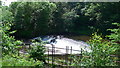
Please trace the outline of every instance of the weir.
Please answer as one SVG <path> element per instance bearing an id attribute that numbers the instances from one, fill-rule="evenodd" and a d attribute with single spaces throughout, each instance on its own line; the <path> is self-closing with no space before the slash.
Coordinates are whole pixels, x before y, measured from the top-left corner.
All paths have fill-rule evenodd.
<path id="1" fill-rule="evenodd" d="M 81 52 L 81 50 L 88 52 L 91 52 L 90 45 L 89 46 L 86 42 L 80 41 L 75 40 L 61 36 L 45 36 L 47 37 L 42 37 L 41 40 L 47 42 L 45 45 L 46 48 L 49 48 L 49 53 L 50 54 L 52 54 L 52 44 L 56 49 L 55 50 L 55 54 L 65 54 L 66 52 L 66 45 L 68 48 L 68 54 L 70 54 L 70 49 L 72 46 L 72 51 L 73 49 L 72 54 L 80 54 Z M 38 38 L 33 38 L 36 40 L 40 39 L 40 37 L 36 37 Z M 48 54 L 47 51 L 48 53 L 48 49 L 45 54 Z"/>

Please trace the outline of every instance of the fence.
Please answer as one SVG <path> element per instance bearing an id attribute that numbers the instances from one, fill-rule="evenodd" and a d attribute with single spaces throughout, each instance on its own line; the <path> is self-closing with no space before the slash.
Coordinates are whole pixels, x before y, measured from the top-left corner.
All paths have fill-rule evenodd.
<path id="1" fill-rule="evenodd" d="M 76 63 L 74 60 L 76 57 L 78 59 L 82 58 L 82 49 L 81 50 L 74 50 L 74 49 L 72 49 L 72 47 L 69 48 L 69 46 L 66 46 L 66 48 L 59 48 L 59 47 L 56 47 L 53 44 L 52 47 L 47 47 L 47 53 L 46 54 L 47 54 L 47 62 L 49 64 L 51 63 L 52 65 L 57 64 L 57 65 L 68 66 L 73 64 Z M 65 50 L 65 53 L 57 53 L 55 52 L 57 49 Z M 78 54 L 73 54 L 72 52 L 74 51 L 80 52 Z M 50 48 L 52 48 L 52 51 L 50 52 Z M 50 62 L 50 60 L 52 61 Z M 74 59 L 73 59 L 74 58 Z M 80 61 L 79 61 L 80 62 Z M 77 63 L 78 63 L 78 62 Z"/>
<path id="2" fill-rule="evenodd" d="M 83 61 L 80 60 L 84 57 L 88 58 L 91 56 L 83 56 L 83 49 L 79 50 L 76 50 L 71 47 L 67 46 L 65 47 L 67 48 L 63 48 L 55 47 L 55 46 L 51 44 L 51 47 L 46 47 L 45 45 L 46 49 L 47 49 L 45 55 L 46 53 L 46 58 L 47 60 L 46 61 L 47 63 L 52 65 L 52 66 L 56 65 L 65 66 L 72 66 L 77 64 Z M 56 53 L 57 48 L 58 49 L 65 50 L 65 52 L 63 53 Z M 110 55 L 111 57 L 115 57 L 120 58 L 119 56 L 114 55 Z M 76 53 L 73 53 L 73 51 L 79 52 L 75 54 Z M 115 61 L 118 63 L 120 63 L 120 61 Z M 30 48 L 30 46 L 26 47 L 29 48 Z"/>

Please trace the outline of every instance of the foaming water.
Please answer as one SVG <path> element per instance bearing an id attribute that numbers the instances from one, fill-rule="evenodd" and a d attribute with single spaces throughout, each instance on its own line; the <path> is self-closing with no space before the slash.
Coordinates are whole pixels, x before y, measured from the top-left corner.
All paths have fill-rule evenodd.
<path id="1" fill-rule="evenodd" d="M 68 53 L 69 54 L 71 54 L 71 46 L 72 48 L 72 54 L 80 54 L 82 49 L 82 51 L 91 52 L 90 45 L 89 45 L 86 43 L 82 41 L 78 41 L 71 39 L 63 37 L 62 38 L 58 38 L 59 36 L 55 38 L 53 37 L 46 37 L 41 40 L 46 41 L 50 43 L 48 43 L 44 46 L 49 47 L 50 53 L 52 50 L 52 45 L 53 45 L 58 48 L 55 48 L 55 54 L 65 54 L 66 52 L 66 46 L 69 47 L 68 50 L 69 48 Z M 57 49 L 59 48 L 65 48 L 63 49 Z M 46 53 L 47 53 L 47 52 L 46 51 Z"/>

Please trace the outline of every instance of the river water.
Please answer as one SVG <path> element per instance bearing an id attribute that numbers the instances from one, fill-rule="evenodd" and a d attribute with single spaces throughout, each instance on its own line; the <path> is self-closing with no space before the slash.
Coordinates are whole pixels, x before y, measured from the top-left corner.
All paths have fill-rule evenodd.
<path id="1" fill-rule="evenodd" d="M 47 37 L 43 37 L 42 40 L 43 41 L 45 41 L 49 42 L 45 45 L 48 49 L 49 48 L 50 55 L 52 52 L 52 44 L 54 47 L 58 47 L 56 48 L 55 49 L 55 54 L 65 54 L 66 52 L 66 46 L 68 50 L 68 52 L 66 53 L 71 54 L 71 47 L 72 49 L 72 54 L 80 54 L 82 49 L 83 52 L 83 50 L 87 52 L 91 52 L 90 45 L 85 42 L 72 39 L 66 37 L 56 36 L 57 37 L 49 36 L 45 36 Z M 63 48 L 64 49 L 59 49 L 59 48 Z M 47 55 L 48 50 L 46 53 Z M 36 37 L 35 39 L 37 39 Z"/>

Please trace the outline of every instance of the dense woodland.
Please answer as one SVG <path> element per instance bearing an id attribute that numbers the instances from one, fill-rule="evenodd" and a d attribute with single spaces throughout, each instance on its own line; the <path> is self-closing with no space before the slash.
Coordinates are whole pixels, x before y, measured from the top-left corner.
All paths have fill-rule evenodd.
<path id="1" fill-rule="evenodd" d="M 117 22 L 119 23 L 120 21 L 119 17 L 120 17 L 120 8 L 119 2 L 117 3 L 92 3 L 74 2 L 67 2 L 69 3 L 61 2 L 52 3 L 50 2 L 36 2 L 38 3 L 30 2 L 13 2 L 9 7 L 5 7 L 4 10 L 6 10 L 5 15 L 7 20 L 11 21 L 11 23 L 15 25 L 13 25 L 11 30 L 17 30 L 17 32 L 15 34 L 16 37 L 25 38 L 31 38 L 42 35 L 79 35 L 90 35 L 95 31 L 99 31 L 99 33 L 101 33 L 105 35 L 110 33 L 107 29 L 116 27 L 111 24 Z M 5 21 L 3 20 L 5 23 L 6 21 L 5 19 Z"/>
<path id="2" fill-rule="evenodd" d="M 75 35 L 83 35 L 92 36 L 92 38 L 86 43 L 89 43 L 93 49 L 93 53 L 90 53 L 89 55 L 94 56 L 93 58 L 89 58 L 89 59 L 83 58 L 84 63 L 79 63 L 83 66 L 114 66 L 119 65 L 111 61 L 117 60 L 112 58 L 106 55 L 111 54 L 115 54 L 119 55 L 120 47 L 120 2 L 114 2 L 98 3 L 78 2 L 14 2 L 7 6 L 0 6 L 2 13 L 0 17 L 2 24 L 0 24 L 0 31 L 2 34 L 2 43 L 3 66 L 30 66 L 42 66 L 45 64 L 40 60 L 39 59 L 35 57 L 37 56 L 44 57 L 43 52 L 45 52 L 41 50 L 45 49 L 41 47 L 37 47 L 35 51 L 33 46 L 33 51 L 31 48 L 29 55 L 18 56 L 17 53 L 18 49 L 22 47 L 18 46 L 23 42 L 20 40 L 15 40 L 24 38 L 25 39 L 29 39 L 43 35 L 66 35 L 70 36 Z M 18 63 L 14 63 L 17 59 Z M 37 55 L 32 54 L 37 52 Z M 44 45 L 41 43 L 39 43 L 39 45 Z M 12 63 L 12 64 L 8 62 L 9 61 L 13 62 Z M 32 58 L 33 58 L 37 59 L 37 61 L 33 59 Z M 84 55 L 88 55 L 86 52 Z M 25 58 L 21 58 L 23 57 L 27 57 L 27 59 Z M 94 61 L 90 59 L 96 59 Z M 104 40 L 109 40 L 107 41 L 102 41 Z M 33 56 L 31 59 L 31 57 L 28 56 Z M 19 61 L 23 61 L 23 63 L 21 62 Z M 120 59 L 116 59 L 119 60 L 120 60 Z"/>

